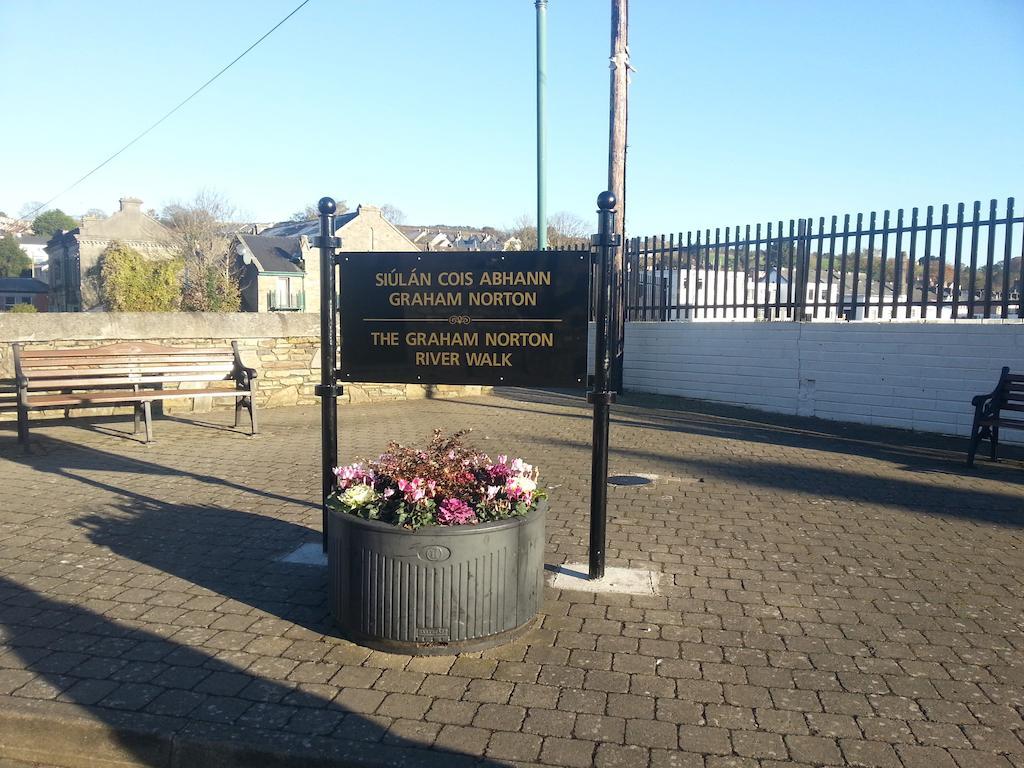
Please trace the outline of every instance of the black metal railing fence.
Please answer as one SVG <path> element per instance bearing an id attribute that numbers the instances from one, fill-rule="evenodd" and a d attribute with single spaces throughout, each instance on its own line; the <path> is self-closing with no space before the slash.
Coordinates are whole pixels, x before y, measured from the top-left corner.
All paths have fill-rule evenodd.
<path id="1" fill-rule="evenodd" d="M 915 207 L 908 218 L 903 211 L 851 215 L 823 217 L 724 228 L 629 239 L 624 255 L 626 320 L 701 320 L 705 319 L 782 320 L 922 318 L 1024 318 L 1024 216 L 1014 215 L 1014 198 L 1009 198 L 1001 214 L 996 200 L 991 200 L 986 216 L 979 201 L 968 215 L 962 202 L 952 212 L 949 205 L 926 207 L 923 218 Z"/>

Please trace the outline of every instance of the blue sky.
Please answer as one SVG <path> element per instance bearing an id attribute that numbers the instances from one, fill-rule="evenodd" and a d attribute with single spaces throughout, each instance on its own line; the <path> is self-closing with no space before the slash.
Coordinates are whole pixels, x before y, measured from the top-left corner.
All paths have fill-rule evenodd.
<path id="1" fill-rule="evenodd" d="M 1017 0 L 806 2 L 632 0 L 630 23 L 632 65 L 627 225 L 633 235 L 796 217 L 1024 195 L 1024 2 Z M 365 1 L 314 0 L 174 117 L 54 205 L 74 214 L 93 207 L 112 211 L 120 195 L 137 195 L 155 209 L 207 187 L 226 195 L 246 220 L 280 220 L 327 193 L 354 203 L 391 203 L 405 211 L 408 222 L 504 226 L 535 209 L 534 10 L 532 0 Z M 0 210 L 15 214 L 27 201 L 48 199 L 117 149 L 198 86 L 297 5 L 298 0 L 177 0 L 173 4 L 130 1 L 0 0 L 0 58 L 6 95 L 0 131 Z M 567 210 L 593 221 L 594 197 L 606 185 L 609 15 L 605 0 L 549 0 L 549 211 Z"/>

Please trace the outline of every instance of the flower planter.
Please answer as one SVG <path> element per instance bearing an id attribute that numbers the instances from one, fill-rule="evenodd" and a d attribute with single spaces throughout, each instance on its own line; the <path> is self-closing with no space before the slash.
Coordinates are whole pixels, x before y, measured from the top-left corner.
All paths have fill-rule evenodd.
<path id="1" fill-rule="evenodd" d="M 525 516 L 474 525 L 428 526 L 413 531 L 330 509 L 328 533 L 328 567 L 330 610 L 346 636 L 354 642 L 379 650 L 416 655 L 438 655 L 473 651 L 505 643 L 527 630 L 543 600 L 543 563 L 546 502 Z"/>

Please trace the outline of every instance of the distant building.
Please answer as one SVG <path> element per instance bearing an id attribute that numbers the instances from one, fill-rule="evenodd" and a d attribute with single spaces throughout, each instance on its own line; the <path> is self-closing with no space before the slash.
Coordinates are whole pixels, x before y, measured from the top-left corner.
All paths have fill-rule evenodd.
<path id="1" fill-rule="evenodd" d="M 32 304 L 38 312 L 46 312 L 48 308 L 48 299 L 49 287 L 46 283 L 34 278 L 23 277 L 25 278 L 0 278 L 0 312 L 11 311 L 17 304 Z"/>
<path id="2" fill-rule="evenodd" d="M 142 201 L 136 198 L 121 198 L 119 210 L 106 219 L 83 217 L 80 226 L 68 232 L 58 232 L 47 242 L 46 249 L 49 259 L 50 305 L 52 311 L 86 311 L 100 308 L 98 263 L 101 255 L 112 242 L 120 242 L 146 256 L 161 259 L 170 255 L 171 232 L 163 225 L 141 211 Z"/>
<path id="3" fill-rule="evenodd" d="M 234 245 L 238 266 L 242 311 L 251 312 L 286 311 L 306 311 L 306 296 L 312 286 L 306 286 L 305 261 L 311 254 L 307 236 L 291 237 L 239 234 Z"/>
<path id="4" fill-rule="evenodd" d="M 15 235 L 18 244 L 33 262 L 33 277 L 48 284 L 49 264 L 49 256 L 46 250 L 47 238 L 29 234 Z"/>
<path id="5" fill-rule="evenodd" d="M 259 312 L 274 311 L 296 311 L 319 312 L 320 251 L 311 246 L 311 239 L 319 234 L 319 219 L 280 223 L 262 230 L 257 234 L 237 234 L 234 246 L 239 268 L 243 311 Z M 382 216 L 379 207 L 361 204 L 355 211 L 337 215 L 335 221 L 335 233 L 341 239 L 343 252 L 371 251 L 408 252 L 419 250 L 401 231 Z"/>
<path id="6" fill-rule="evenodd" d="M 488 227 L 481 229 L 466 227 L 455 227 L 443 225 L 433 225 L 429 226 L 403 226 L 399 228 L 419 250 L 428 251 L 453 250 L 462 251 L 486 251 L 521 250 L 521 245 L 516 238 L 506 238 L 498 231 Z M 510 244 L 510 240 L 516 240 L 517 244 Z"/>

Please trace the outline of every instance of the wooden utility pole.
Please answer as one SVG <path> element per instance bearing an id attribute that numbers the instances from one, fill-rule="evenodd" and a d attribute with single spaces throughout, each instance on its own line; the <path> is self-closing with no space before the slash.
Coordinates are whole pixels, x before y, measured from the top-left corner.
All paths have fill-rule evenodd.
<path id="1" fill-rule="evenodd" d="M 624 260 L 626 223 L 626 187 L 625 183 L 627 139 L 629 53 L 628 48 L 628 0 L 611 0 L 610 113 L 608 188 L 616 197 L 616 215 L 613 230 L 622 245 L 615 251 L 612 273 L 613 292 L 611 349 L 612 353 L 612 387 L 617 391 L 622 392 L 622 374 L 625 321 L 624 304 Z"/>

